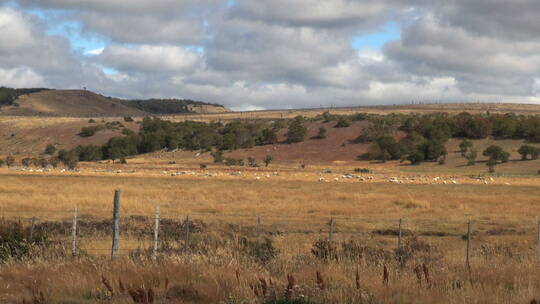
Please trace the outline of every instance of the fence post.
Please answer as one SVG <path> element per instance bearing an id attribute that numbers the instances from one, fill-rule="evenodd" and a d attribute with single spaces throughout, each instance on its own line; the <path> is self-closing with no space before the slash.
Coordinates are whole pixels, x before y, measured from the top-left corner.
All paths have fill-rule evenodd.
<path id="1" fill-rule="evenodd" d="M 538 236 L 537 234 L 538 242 L 538 262 L 540 265 L 540 220 L 538 220 L 538 231 L 537 229 Z"/>
<path id="2" fill-rule="evenodd" d="M 154 235 L 154 240 L 153 257 L 154 261 L 157 257 L 158 245 L 159 238 L 159 234 L 160 214 L 160 208 L 158 205 L 156 208 L 155 220 Z"/>
<path id="3" fill-rule="evenodd" d="M 186 255 L 190 250 L 189 248 L 190 236 L 190 230 L 189 225 L 190 221 L 189 220 L 189 216 L 186 216 L 185 225 L 185 246 L 184 251 Z"/>
<path id="4" fill-rule="evenodd" d="M 257 218 L 256 232 L 257 244 L 260 244 L 260 231 L 261 219 L 259 215 Z"/>
<path id="5" fill-rule="evenodd" d="M 29 241 L 31 242 L 33 241 L 33 237 L 36 223 L 36 218 L 34 215 L 31 220 L 31 226 L 29 236 Z"/>
<path id="6" fill-rule="evenodd" d="M 402 246 L 403 227 L 403 220 L 401 217 L 399 220 L 398 241 L 398 245 L 397 247 L 399 250 Z"/>
<path id="7" fill-rule="evenodd" d="M 330 243 L 333 241 L 334 225 L 334 219 L 332 218 L 330 219 L 329 228 L 329 237 L 328 239 Z"/>
<path id="8" fill-rule="evenodd" d="M 72 255 L 74 258 L 77 254 L 77 221 L 78 209 L 74 207 L 73 212 L 72 231 Z"/>
<path id="9" fill-rule="evenodd" d="M 115 192 L 113 206 L 113 221 L 112 242 L 111 257 L 113 260 L 116 256 L 119 248 L 120 236 L 120 199 L 121 193 L 119 189 L 118 188 Z"/>
<path id="10" fill-rule="evenodd" d="M 468 223 L 467 238 L 466 257 L 466 265 L 470 270 L 470 258 L 471 240 L 472 222 L 470 219 Z"/>

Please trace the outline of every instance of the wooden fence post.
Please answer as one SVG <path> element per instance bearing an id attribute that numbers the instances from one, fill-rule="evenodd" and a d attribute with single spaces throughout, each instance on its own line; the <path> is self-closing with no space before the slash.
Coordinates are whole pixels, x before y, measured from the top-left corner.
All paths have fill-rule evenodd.
<path id="1" fill-rule="evenodd" d="M 156 208 L 155 220 L 154 235 L 153 260 L 154 258 L 154 261 L 157 257 L 158 247 L 159 238 L 159 234 L 160 214 L 160 210 L 158 205 Z"/>
<path id="2" fill-rule="evenodd" d="M 120 200 L 121 194 L 120 190 L 116 189 L 115 192 L 113 206 L 113 221 L 112 242 L 111 257 L 113 260 L 116 256 L 119 248 L 120 236 Z"/>
<path id="3" fill-rule="evenodd" d="M 399 220 L 398 241 L 398 245 L 397 248 L 400 249 L 401 249 L 402 245 L 403 227 L 403 220 L 401 217 Z"/>
<path id="4" fill-rule="evenodd" d="M 74 258 L 77 254 L 77 223 L 78 209 L 74 207 L 73 212 L 72 231 L 72 255 Z"/>
<path id="5" fill-rule="evenodd" d="M 332 218 L 330 219 L 329 228 L 329 237 L 328 239 L 330 243 L 333 241 L 334 227 L 334 219 Z"/>
<path id="6" fill-rule="evenodd" d="M 31 242 L 33 241 L 33 237 L 36 223 L 36 217 L 34 217 L 36 216 L 32 217 L 31 221 L 31 225 L 29 235 L 29 241 Z"/>
<path id="7" fill-rule="evenodd" d="M 189 228 L 190 223 L 189 216 L 186 216 L 185 225 L 185 246 L 184 251 L 186 255 L 190 250 L 189 241 L 190 243 L 190 226 Z"/>
<path id="8" fill-rule="evenodd" d="M 260 244 L 260 233 L 261 231 L 260 232 L 261 219 L 259 215 L 257 218 L 256 232 L 257 244 Z"/>
<path id="9" fill-rule="evenodd" d="M 472 223 L 472 222 L 470 219 L 468 223 L 467 238 L 466 257 L 466 265 L 470 270 L 470 259 L 471 241 Z"/>
<path id="10" fill-rule="evenodd" d="M 538 253 L 537 253 L 538 255 L 538 262 L 540 265 L 540 220 L 538 220 L 537 238 L 538 240 L 538 249 L 537 247 Z"/>

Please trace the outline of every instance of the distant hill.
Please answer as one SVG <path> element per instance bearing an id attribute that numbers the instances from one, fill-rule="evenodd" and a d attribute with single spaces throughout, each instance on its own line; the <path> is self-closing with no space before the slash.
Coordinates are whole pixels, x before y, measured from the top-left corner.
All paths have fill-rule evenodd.
<path id="1" fill-rule="evenodd" d="M 146 100 L 120 100 L 123 104 L 149 113 L 158 114 L 166 114 L 189 113 L 216 113 L 229 112 L 229 110 L 220 105 L 185 99 L 150 99 Z"/>
<path id="2" fill-rule="evenodd" d="M 87 90 L 56 90 L 39 88 L 35 89 L 13 89 L 0 87 L 0 115 L 19 116 L 47 116 L 64 117 L 131 116 L 143 116 L 151 114 L 175 114 L 198 113 L 216 113 L 228 112 L 229 110 L 220 105 L 188 100 L 168 99 L 126 100 L 104 96 Z"/>

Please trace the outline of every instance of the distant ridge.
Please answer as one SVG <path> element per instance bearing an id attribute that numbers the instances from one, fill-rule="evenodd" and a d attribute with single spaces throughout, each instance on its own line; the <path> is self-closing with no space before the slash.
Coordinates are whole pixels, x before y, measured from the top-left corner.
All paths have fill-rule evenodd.
<path id="1" fill-rule="evenodd" d="M 104 96 L 87 90 L 57 90 L 41 88 L 31 89 L 15 89 L 0 87 L 0 115 L 11 116 L 39 116 L 62 117 L 92 117 L 103 116 L 107 117 L 120 116 L 143 116 L 153 114 L 157 115 L 162 114 L 213 113 L 229 112 L 230 111 L 221 105 L 189 100 L 171 99 L 127 100 Z"/>

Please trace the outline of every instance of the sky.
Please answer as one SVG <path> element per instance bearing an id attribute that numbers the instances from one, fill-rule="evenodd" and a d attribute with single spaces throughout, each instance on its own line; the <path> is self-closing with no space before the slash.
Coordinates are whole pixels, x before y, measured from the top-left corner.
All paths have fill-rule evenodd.
<path id="1" fill-rule="evenodd" d="M 104 95 L 125 98 L 183 98 L 219 103 L 236 110 L 286 109 L 290 108 L 460 102 L 511 102 L 540 103 L 540 17 L 540 0 L 376 0 L 63 0 L 0 0 L 0 86 L 75 89 L 85 88 Z"/>

